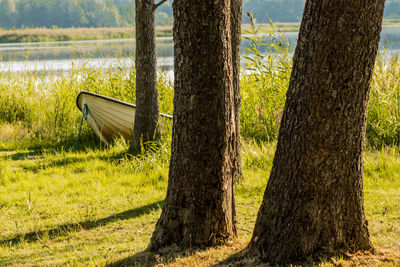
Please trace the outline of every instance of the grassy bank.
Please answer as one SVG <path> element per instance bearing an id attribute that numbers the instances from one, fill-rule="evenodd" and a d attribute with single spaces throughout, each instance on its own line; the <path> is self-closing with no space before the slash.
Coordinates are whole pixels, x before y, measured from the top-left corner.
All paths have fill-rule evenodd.
<path id="1" fill-rule="evenodd" d="M 0 31 L 0 43 L 11 43 L 34 42 L 66 41 L 95 40 L 113 39 L 134 38 L 135 36 L 135 28 L 56 28 L 52 29 L 42 28 L 36 28 L 32 29 L 21 29 L 4 31 Z M 172 36 L 172 27 L 167 27 L 156 27 L 156 36 L 159 37 Z"/>
<path id="2" fill-rule="evenodd" d="M 298 32 L 300 28 L 300 22 L 289 22 L 283 23 L 281 22 L 273 23 L 273 26 L 269 24 L 269 20 L 267 20 L 263 22 L 263 26 L 261 28 L 263 31 L 268 32 L 272 31 L 287 32 Z M 383 24 L 384 26 L 395 25 L 400 25 L 400 20 L 398 19 L 386 19 L 388 20 L 384 20 Z M 241 28 L 245 31 L 250 29 L 252 25 L 248 24 L 243 24 Z"/>
<path id="3" fill-rule="evenodd" d="M 127 38 L 135 38 L 135 27 L 127 28 L 55 28 L 50 28 L 52 29 L 44 28 L 36 28 L 28 29 L 30 28 L 10 30 L 0 30 L 0 43 L 11 43 L 34 42 L 67 41 L 92 40 L 120 39 Z M 288 23 L 274 23 L 272 27 L 266 20 L 260 29 L 261 31 L 268 32 L 274 31 L 281 32 L 298 32 L 300 27 L 300 22 Z M 172 37 L 172 26 L 156 26 L 156 37 L 164 37 L 168 36 Z M 385 20 L 383 25 L 400 25 L 400 20 Z M 243 33 L 247 33 L 251 29 L 251 24 L 243 24 L 242 29 Z"/>
<path id="4" fill-rule="evenodd" d="M 135 38 L 135 27 L 130 28 L 55 28 L 51 29 L 47 28 L 30 28 L 10 30 L 0 30 L 0 43 L 12 43 L 35 42 L 66 41 L 95 40 L 120 39 L 127 38 Z M 272 26 L 268 24 L 263 25 L 260 29 L 265 32 L 277 31 L 282 32 L 295 32 L 299 30 L 300 23 L 277 23 Z M 172 26 L 156 26 L 156 37 L 172 37 Z M 243 33 L 247 33 L 251 29 L 251 25 L 247 24 L 243 24 L 242 29 Z"/>
<path id="5" fill-rule="evenodd" d="M 90 150 L 74 153 L 57 153 L 49 152 L 43 157 L 28 159 L 29 151 L 17 151 L 0 154 L 1 177 L 0 182 L 0 265 L 77 265 L 88 266 L 112 264 L 114 263 L 147 266 L 155 264 L 166 264 L 172 266 L 208 266 L 222 261 L 245 247 L 250 238 L 272 163 L 275 144 L 257 145 L 248 141 L 243 146 L 244 178 L 236 187 L 238 232 L 239 236 L 232 244 L 210 249 L 179 254 L 175 248 L 168 248 L 161 256 L 143 252 L 149 242 L 150 237 L 160 213 L 167 186 L 169 147 L 168 143 L 163 143 L 162 148 L 145 156 L 131 160 L 124 156 L 127 147 L 120 143 L 107 150 Z M 398 151 L 393 149 L 385 149 L 377 151 L 367 151 L 365 171 L 365 203 L 371 238 L 380 253 L 385 252 L 371 257 L 374 264 L 381 263 L 387 266 L 400 264 L 400 230 L 398 226 L 400 215 L 400 161 Z M 338 258 L 331 261 L 345 264 L 354 261 L 369 261 L 368 257 L 357 258 L 358 254 L 349 259 Z"/>

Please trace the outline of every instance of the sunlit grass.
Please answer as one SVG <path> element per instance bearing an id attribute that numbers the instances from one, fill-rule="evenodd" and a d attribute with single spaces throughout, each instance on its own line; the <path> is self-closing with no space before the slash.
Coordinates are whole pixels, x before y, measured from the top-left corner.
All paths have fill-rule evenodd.
<path id="1" fill-rule="evenodd" d="M 383 148 L 380 150 L 370 151 L 366 153 L 365 180 L 365 202 L 367 217 L 370 217 L 370 231 L 372 235 L 372 240 L 376 243 L 383 247 L 389 248 L 394 247 L 400 248 L 400 160 L 400 156 L 398 148 L 393 147 L 389 148 Z"/>
<path id="2" fill-rule="evenodd" d="M 76 153 L 66 152 L 56 153 L 50 152 L 41 157 L 27 157 L 29 151 L 3 152 L 0 157 L 0 256 L 0 265 L 17 264 L 33 264 L 46 265 L 63 264 L 102 265 L 122 261 L 147 263 L 147 261 L 163 263 L 169 262 L 173 265 L 207 265 L 220 262 L 244 248 L 251 236 L 257 214 L 268 179 L 275 148 L 275 144 L 266 144 L 258 145 L 252 142 L 243 143 L 244 177 L 236 187 L 237 221 L 239 239 L 230 245 L 184 254 L 176 254 L 174 249 L 157 259 L 156 255 L 141 253 L 147 247 L 150 237 L 160 213 L 167 186 L 169 151 L 169 144 L 166 140 L 160 148 L 142 157 L 131 160 L 124 155 L 128 147 L 122 142 L 106 150 L 91 149 Z M 400 251 L 400 235 L 398 221 L 400 217 L 400 175 L 398 171 L 400 161 L 397 153 L 388 148 L 377 151 L 367 151 L 365 169 L 365 206 L 372 240 L 379 249 L 384 248 L 394 251 Z"/>
<path id="3" fill-rule="evenodd" d="M 146 248 L 162 207 L 167 185 L 170 150 L 170 124 L 160 141 L 146 153 L 135 157 L 127 156 L 127 141 L 119 140 L 109 148 L 102 145 L 85 124 L 77 151 L 71 152 L 82 116 L 74 102 L 79 91 L 88 91 L 105 95 L 129 102 L 135 103 L 135 69 L 130 69 L 122 63 L 114 68 L 89 68 L 85 65 L 75 66 L 71 71 L 61 74 L 44 74 L 36 72 L 12 73 L 0 73 L 0 152 L 0 191 L 0 265 L 103 265 L 115 263 L 126 264 L 138 263 L 142 265 L 163 264 L 186 266 L 212 265 L 220 262 L 244 248 L 249 241 L 271 168 L 279 126 L 291 69 L 291 61 L 285 46 L 282 54 L 265 55 L 258 50 L 266 45 L 254 39 L 255 46 L 248 56 L 248 65 L 241 78 L 242 96 L 241 117 L 242 149 L 244 176 L 235 188 L 236 195 L 238 238 L 225 246 L 180 254 L 173 247 L 166 250 L 164 256 L 143 252 Z M 381 57 L 376 66 L 372 83 L 367 126 L 368 147 L 365 157 L 365 208 L 372 240 L 379 249 L 385 249 L 385 254 L 372 259 L 392 265 L 400 265 L 400 232 L 399 228 L 400 212 L 400 165 L 398 145 L 400 141 L 399 106 L 400 87 L 398 83 L 400 60 L 393 56 L 388 62 Z M 161 73 L 158 80 L 161 113 L 173 114 L 173 84 Z M 332 260 L 333 265 L 360 263 L 359 255 L 353 255 L 352 260 L 340 258 Z"/>

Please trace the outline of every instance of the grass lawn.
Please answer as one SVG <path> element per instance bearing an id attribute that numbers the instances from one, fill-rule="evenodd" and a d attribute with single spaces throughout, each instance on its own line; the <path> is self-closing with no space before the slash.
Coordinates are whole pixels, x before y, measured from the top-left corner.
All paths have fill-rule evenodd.
<path id="1" fill-rule="evenodd" d="M 32 157 L 35 153 L 31 151 L 16 151 L 0 152 L 0 266 L 11 265 L 109 265 L 137 265 L 142 266 L 162 264 L 173 266 L 208 266 L 222 262 L 245 247 L 249 241 L 265 188 L 272 161 L 275 146 L 273 144 L 257 145 L 248 142 L 243 145 L 244 179 L 236 186 L 237 224 L 239 237 L 230 244 L 205 250 L 180 253 L 174 247 L 166 249 L 162 255 L 156 255 L 144 252 L 161 211 L 167 187 L 169 148 L 167 143 L 157 150 L 140 157 L 132 159 L 125 157 L 126 145 L 118 144 L 109 149 L 89 150 L 74 153 L 46 151 L 43 157 Z M 323 259 L 321 265 L 350 265 L 360 263 L 373 265 L 400 266 L 400 165 L 399 150 L 388 148 L 377 151 L 367 151 L 365 169 L 365 204 L 371 237 L 378 251 L 377 255 L 349 255 L 349 258 Z"/>

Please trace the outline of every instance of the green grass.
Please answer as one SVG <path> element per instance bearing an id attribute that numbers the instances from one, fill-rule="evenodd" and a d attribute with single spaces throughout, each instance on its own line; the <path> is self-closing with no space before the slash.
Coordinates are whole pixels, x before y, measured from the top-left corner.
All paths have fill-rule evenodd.
<path id="1" fill-rule="evenodd" d="M 369 151 L 366 153 L 365 182 L 365 204 L 367 217 L 370 221 L 369 229 L 372 235 L 373 242 L 383 247 L 389 248 L 393 247 L 400 248 L 400 226 L 399 222 L 400 218 L 400 157 L 398 148 L 394 147 L 392 148 L 382 148 L 381 150 Z"/>
<path id="2" fill-rule="evenodd" d="M 151 226 L 149 222 L 159 209 L 165 194 L 167 175 L 166 155 L 159 154 L 165 149 L 147 156 L 146 160 L 138 159 L 131 161 L 124 158 L 125 149 L 120 145 L 109 150 L 97 151 L 85 151 L 81 153 L 66 153 L 48 154 L 43 158 L 28 160 L 20 159 L 24 152 L 12 153 L 3 156 L 0 162 L 1 176 L 1 185 L 0 206 L 2 211 L 0 231 L 1 235 L 1 252 L 2 258 L 0 265 L 25 262 L 46 264 L 63 263 L 106 262 L 108 252 L 115 246 L 124 250 L 145 247 L 145 239 L 138 239 L 134 236 L 141 233 L 148 236 Z M 90 259 L 99 253 L 104 256 L 102 258 Z M 112 247 L 106 245 L 106 240 L 111 241 Z M 158 164 L 151 165 L 150 158 Z M 44 252 L 50 256 L 42 258 Z M 71 243 L 71 238 L 76 240 Z"/>
<path id="3" fill-rule="evenodd" d="M 89 150 L 75 153 L 67 152 L 58 153 L 49 152 L 42 157 L 29 159 L 22 157 L 29 155 L 29 151 L 2 152 L 0 158 L 0 265 L 17 265 L 21 264 L 38 265 L 103 265 L 118 262 L 140 262 L 144 265 L 149 259 L 149 255 L 144 257 L 142 251 L 146 248 L 162 207 L 167 185 L 169 151 L 168 142 L 163 142 L 161 148 L 139 158 L 130 159 L 124 156 L 127 148 L 124 143 L 118 143 L 109 149 Z M 169 253 L 158 258 L 152 255 L 153 262 L 187 265 L 213 264 L 223 260 L 236 251 L 242 249 L 250 238 L 271 167 L 275 145 L 271 144 L 258 145 L 247 141 L 243 146 L 244 179 L 236 186 L 237 216 L 239 235 L 239 240 L 233 244 L 203 251 L 196 251 L 186 255 Z M 367 151 L 365 169 L 365 206 L 372 240 L 378 248 L 389 248 L 395 251 L 400 250 L 400 231 L 398 221 L 400 217 L 400 159 L 397 150 L 390 148 L 377 151 Z"/>
<path id="4" fill-rule="evenodd" d="M 24 148 L 34 149 L 45 148 L 71 149 L 77 136 L 82 115 L 76 106 L 75 100 L 79 91 L 88 91 L 105 95 L 135 104 L 135 70 L 127 68 L 122 63 L 114 69 L 107 69 L 102 67 L 91 69 L 85 65 L 77 66 L 70 72 L 60 74 L 46 74 L 26 72 L 22 74 L 10 73 L 0 73 L 0 150 L 10 150 Z M 172 114 L 172 104 L 173 92 L 171 83 L 162 74 L 157 81 L 159 81 L 160 109 L 163 113 Z M 85 123 L 80 144 L 99 143 L 89 128 Z"/>

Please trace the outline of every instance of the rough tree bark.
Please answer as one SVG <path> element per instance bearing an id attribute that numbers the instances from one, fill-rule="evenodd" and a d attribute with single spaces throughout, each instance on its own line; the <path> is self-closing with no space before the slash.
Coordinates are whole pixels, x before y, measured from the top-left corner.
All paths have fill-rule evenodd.
<path id="1" fill-rule="evenodd" d="M 159 109 L 156 73 L 156 55 L 155 26 L 155 10 L 167 0 L 163 0 L 156 4 L 154 0 L 135 0 L 136 16 L 136 58 L 135 62 L 136 66 L 136 109 L 134 123 L 134 131 L 133 138 L 130 148 L 131 153 L 140 149 L 141 143 L 145 143 L 152 140 L 159 135 L 158 123 L 159 121 Z"/>
<path id="2" fill-rule="evenodd" d="M 173 4 L 174 15 L 175 81 L 174 115 L 173 128 L 172 151 L 167 194 L 162 213 L 151 239 L 150 248 L 155 249 L 172 244 L 176 244 L 186 248 L 212 245 L 236 235 L 234 212 L 233 179 L 236 168 L 236 128 L 235 98 L 233 82 L 233 66 L 232 62 L 230 0 L 213 1 L 175 0 Z"/>
<path id="3" fill-rule="evenodd" d="M 363 204 L 363 152 L 365 144 L 365 131 L 370 82 L 378 47 L 384 4 L 383 0 L 348 1 L 344 0 L 307 0 L 294 59 L 292 72 L 272 170 L 257 219 L 252 239 L 249 245 L 249 255 L 259 256 L 265 261 L 273 263 L 285 263 L 299 260 L 322 253 L 328 255 L 335 253 L 372 249 Z"/>

